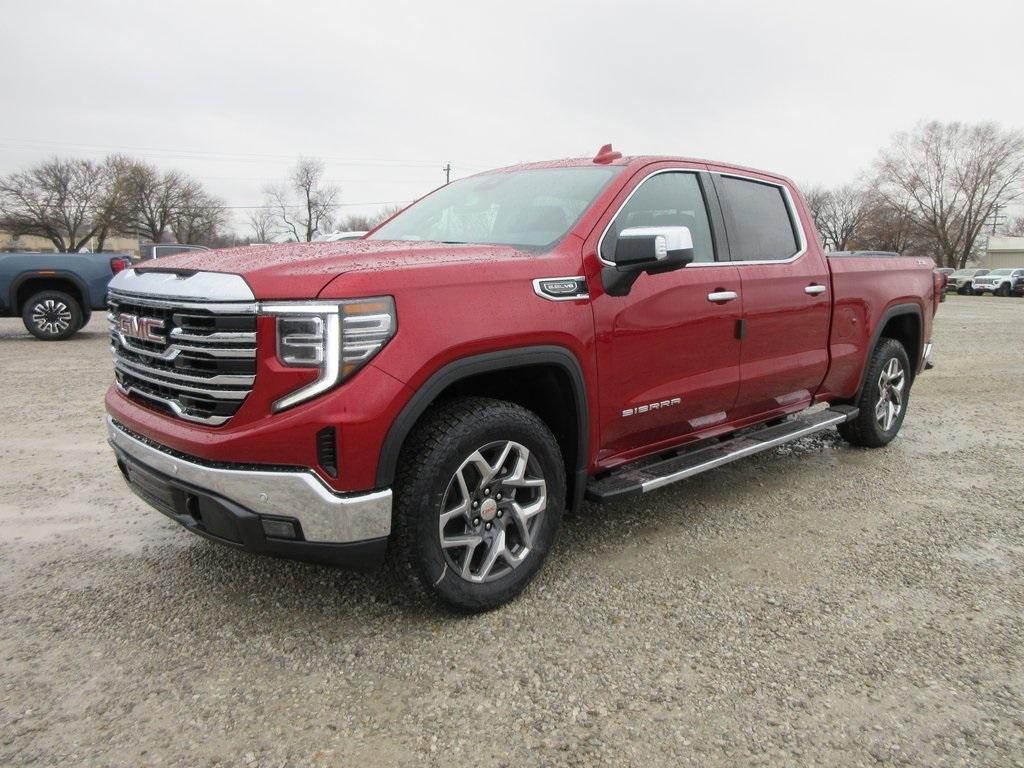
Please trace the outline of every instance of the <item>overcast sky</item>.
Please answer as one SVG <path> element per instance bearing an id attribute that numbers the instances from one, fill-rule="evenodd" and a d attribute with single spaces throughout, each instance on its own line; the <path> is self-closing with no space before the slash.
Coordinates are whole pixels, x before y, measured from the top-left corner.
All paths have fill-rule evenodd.
<path id="1" fill-rule="evenodd" d="M 452 0 L 292 2 L 136 2 L 0 0 L 0 114 L 0 174 L 53 154 L 96 156 L 120 149 L 190 173 L 233 206 L 258 205 L 264 184 L 282 177 L 298 154 L 322 157 L 352 211 L 415 198 L 443 181 L 441 166 L 450 160 L 456 177 L 519 161 L 590 155 L 605 141 L 627 154 L 660 153 L 712 158 L 778 171 L 805 183 L 839 183 L 856 177 L 894 133 L 927 119 L 997 122 L 1024 129 L 1021 56 L 1024 4 L 1021 0 L 915 1 L 816 0 L 664 2 L 456 2 Z"/>

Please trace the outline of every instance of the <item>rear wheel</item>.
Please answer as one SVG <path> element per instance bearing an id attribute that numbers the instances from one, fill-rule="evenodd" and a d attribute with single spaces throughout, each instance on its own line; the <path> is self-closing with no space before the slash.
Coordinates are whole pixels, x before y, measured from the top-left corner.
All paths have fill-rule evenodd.
<path id="1" fill-rule="evenodd" d="M 546 425 L 535 414 L 513 403 L 471 396 L 442 404 L 427 415 L 404 446 L 395 485 L 396 499 L 394 529 L 389 554 L 393 568 L 414 592 L 459 611 L 476 612 L 492 609 L 514 598 L 538 572 L 554 540 L 565 504 L 565 472 L 558 444 Z"/>
<path id="2" fill-rule="evenodd" d="M 972 288 L 970 284 L 965 284 L 958 287 L 956 291 L 958 295 L 969 295 L 973 293 Z"/>
<path id="3" fill-rule="evenodd" d="M 83 326 L 83 312 L 78 302 L 68 294 L 60 291 L 43 291 L 32 296 L 24 305 L 22 315 L 23 321 L 27 330 L 39 339 L 50 341 L 55 341 L 67 339 Z"/>
<path id="4" fill-rule="evenodd" d="M 901 343 L 893 339 L 883 338 L 877 346 L 870 359 L 866 382 L 858 402 L 859 413 L 857 418 L 838 426 L 840 434 L 851 444 L 867 447 L 880 447 L 886 445 L 896 437 L 903 423 L 909 401 L 911 374 L 909 358 Z"/>

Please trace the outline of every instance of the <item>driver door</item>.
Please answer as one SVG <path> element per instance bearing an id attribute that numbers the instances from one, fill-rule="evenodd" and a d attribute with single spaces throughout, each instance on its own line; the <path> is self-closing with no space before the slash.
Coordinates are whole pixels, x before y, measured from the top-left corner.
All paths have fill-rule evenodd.
<path id="1" fill-rule="evenodd" d="M 642 171 L 613 207 L 614 214 L 590 236 L 585 257 L 595 322 L 600 399 L 600 447 L 597 460 L 615 464 L 680 441 L 688 435 L 729 421 L 739 387 L 741 298 L 738 269 L 718 260 L 712 217 L 720 216 L 709 178 L 693 167 Z M 619 233 L 628 227 L 685 226 L 690 230 L 694 246 L 694 262 L 686 267 L 661 274 L 642 274 L 626 296 L 611 296 L 603 292 L 600 270 L 611 261 Z M 732 298 L 710 298 L 715 294 Z"/>

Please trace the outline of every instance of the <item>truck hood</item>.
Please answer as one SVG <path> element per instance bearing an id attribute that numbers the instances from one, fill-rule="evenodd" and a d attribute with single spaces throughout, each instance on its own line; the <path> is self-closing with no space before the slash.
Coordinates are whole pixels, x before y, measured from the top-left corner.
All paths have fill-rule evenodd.
<path id="1" fill-rule="evenodd" d="M 179 254 L 145 262 L 134 267 L 138 271 L 199 271 L 237 274 L 245 278 L 257 299 L 307 299 L 316 297 L 325 286 L 339 275 L 354 271 L 396 270 L 406 267 L 462 262 L 492 262 L 515 258 L 531 258 L 534 254 L 508 246 L 457 244 L 448 244 L 430 241 L 356 241 L 275 244 Z"/>

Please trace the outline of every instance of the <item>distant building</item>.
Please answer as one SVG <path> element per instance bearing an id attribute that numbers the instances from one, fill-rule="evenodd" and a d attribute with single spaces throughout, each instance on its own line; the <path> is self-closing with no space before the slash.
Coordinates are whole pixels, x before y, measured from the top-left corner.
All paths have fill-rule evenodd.
<path id="1" fill-rule="evenodd" d="M 16 250 L 21 251 L 33 251 L 52 252 L 56 250 L 51 241 L 46 238 L 32 235 L 15 236 L 4 230 L 0 229 L 0 252 Z M 136 238 L 116 235 L 107 237 L 103 249 L 107 251 L 127 253 L 137 257 L 139 253 L 139 242 Z M 87 250 L 94 250 L 96 246 L 95 238 L 86 245 Z"/>
<path id="2" fill-rule="evenodd" d="M 988 240 L 985 256 L 983 260 L 983 266 L 989 269 L 1024 267 L 1024 237 L 991 236 Z"/>

